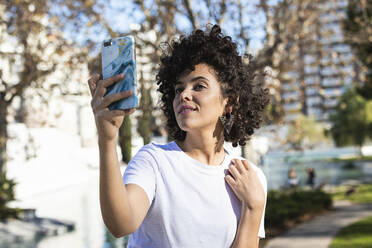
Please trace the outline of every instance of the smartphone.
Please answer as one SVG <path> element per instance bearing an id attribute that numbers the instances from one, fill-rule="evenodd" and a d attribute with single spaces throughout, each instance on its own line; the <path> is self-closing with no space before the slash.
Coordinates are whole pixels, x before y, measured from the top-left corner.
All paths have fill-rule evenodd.
<path id="1" fill-rule="evenodd" d="M 126 36 L 104 40 L 102 44 L 102 75 L 104 79 L 123 73 L 124 79 L 109 86 L 104 96 L 106 96 L 123 91 L 132 90 L 132 94 L 130 97 L 113 102 L 107 107 L 111 110 L 136 108 L 138 105 L 136 70 L 135 51 L 135 44 L 133 36 Z"/>

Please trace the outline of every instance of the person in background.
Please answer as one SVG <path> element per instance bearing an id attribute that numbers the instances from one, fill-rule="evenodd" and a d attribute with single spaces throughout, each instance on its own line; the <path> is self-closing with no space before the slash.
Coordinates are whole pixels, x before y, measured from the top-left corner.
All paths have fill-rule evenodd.
<path id="1" fill-rule="evenodd" d="M 292 188 L 297 186 L 298 184 L 298 179 L 295 171 L 293 167 L 291 167 L 288 173 L 288 182 L 290 187 Z"/>
<path id="2" fill-rule="evenodd" d="M 307 185 L 308 185 L 313 189 L 315 186 L 315 178 L 316 176 L 315 171 L 312 167 L 308 167 L 307 170 Z"/>
<path id="3" fill-rule="evenodd" d="M 98 140 L 100 160 L 100 203 L 103 220 L 110 231 L 115 237 L 130 235 L 127 248 L 204 248 L 236 248 L 240 247 L 257 248 L 259 244 L 259 237 L 265 237 L 264 220 L 267 191 L 266 178 L 261 169 L 241 157 L 234 156 L 223 148 L 224 141 L 232 142 L 233 146 L 244 146 L 262 122 L 262 116 L 268 103 L 268 90 L 254 84 L 255 72 L 251 66 L 243 63 L 244 57 L 238 54 L 237 45 L 229 36 L 225 36 L 217 24 L 205 31 L 199 29 L 171 41 L 161 57 L 159 71 L 156 77 L 168 133 L 173 140 L 166 144 L 157 144 L 153 142 L 142 147 L 130 161 L 122 177 L 120 172 L 116 149 L 117 132 L 123 121 L 124 116 L 134 113 L 134 109 L 109 111 L 108 104 L 129 96 L 132 92 L 123 92 L 104 97 L 107 87 L 122 79 L 123 74 L 103 80 L 98 74 L 90 78 L 88 83 L 93 97 L 91 103 L 98 132 Z"/>

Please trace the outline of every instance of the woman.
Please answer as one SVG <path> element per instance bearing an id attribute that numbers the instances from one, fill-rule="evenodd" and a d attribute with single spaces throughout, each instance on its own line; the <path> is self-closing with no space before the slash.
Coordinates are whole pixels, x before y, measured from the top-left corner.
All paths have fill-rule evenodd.
<path id="1" fill-rule="evenodd" d="M 123 76 L 117 76 L 101 81 L 99 75 L 95 75 L 88 81 L 93 98 L 91 103 L 97 125 L 100 155 L 100 201 L 103 220 L 110 231 L 117 237 L 130 234 L 129 247 L 258 247 L 259 237 L 264 237 L 263 217 L 266 200 L 266 179 L 261 170 L 242 158 L 236 158 L 229 154 L 223 147 L 224 140 L 232 142 L 234 146 L 245 144 L 260 123 L 263 111 L 268 102 L 267 91 L 260 88 L 254 89 L 252 81 L 254 77 L 251 69 L 243 65 L 242 58 L 237 52 L 237 47 L 230 37 L 223 35 L 219 26 L 216 25 L 206 31 L 198 30 L 171 42 L 161 58 L 161 64 L 157 76 L 163 111 L 167 120 L 168 133 L 175 141 L 162 145 L 153 143 L 143 146 L 129 163 L 122 178 L 120 173 L 116 149 L 116 136 L 124 116 L 133 113 L 134 109 L 123 111 L 109 111 L 107 107 L 111 102 L 130 96 L 131 92 L 125 92 L 103 98 L 106 87 L 120 80 Z"/>
<path id="2" fill-rule="evenodd" d="M 292 188 L 297 186 L 298 182 L 297 174 L 296 173 L 294 169 L 294 168 L 291 167 L 288 173 L 288 182 L 290 187 Z"/>

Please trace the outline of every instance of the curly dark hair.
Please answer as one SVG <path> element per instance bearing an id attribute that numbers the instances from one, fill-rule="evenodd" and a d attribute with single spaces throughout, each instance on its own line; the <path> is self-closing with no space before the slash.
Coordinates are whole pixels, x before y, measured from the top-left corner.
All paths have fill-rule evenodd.
<path id="1" fill-rule="evenodd" d="M 161 63 L 156 79 L 159 87 L 158 91 L 162 94 L 161 99 L 161 106 L 167 121 L 166 126 L 168 133 L 172 138 L 178 141 L 183 141 L 186 136 L 186 132 L 180 129 L 176 120 L 172 104 L 175 96 L 174 88 L 175 84 L 182 73 L 186 70 L 195 70 L 195 66 L 202 63 L 209 65 L 214 69 L 218 80 L 221 84 L 221 90 L 224 98 L 228 97 L 228 101 L 227 106 L 232 106 L 232 113 L 235 117 L 235 121 L 229 134 L 224 133 L 224 140 L 232 143 L 235 148 L 238 144 L 244 146 L 254 133 L 254 129 L 258 129 L 262 121 L 264 110 L 269 102 L 268 89 L 264 89 L 261 83 L 255 84 L 256 70 L 254 63 L 244 63 L 245 58 L 252 59 L 250 54 L 239 55 L 237 51 L 237 45 L 232 41 L 231 37 L 223 35 L 221 29 L 218 25 L 207 26 L 205 32 L 199 29 L 195 30 L 188 36 L 183 35 L 178 39 L 174 39 L 169 43 L 163 43 L 163 53 L 160 59 Z"/>

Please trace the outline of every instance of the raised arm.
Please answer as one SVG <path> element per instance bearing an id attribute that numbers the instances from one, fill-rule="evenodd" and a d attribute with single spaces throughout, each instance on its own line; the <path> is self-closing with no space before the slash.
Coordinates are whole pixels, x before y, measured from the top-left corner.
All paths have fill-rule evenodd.
<path id="1" fill-rule="evenodd" d="M 95 73 L 88 81 L 89 86 L 92 96 L 91 104 L 94 115 L 98 133 L 98 139 L 100 162 L 100 175 L 99 192 L 101 211 L 104 223 L 112 234 L 116 237 L 120 237 L 131 233 L 137 230 L 147 213 L 150 204 L 145 191 L 137 185 L 131 184 L 125 186 L 122 179 L 116 148 L 116 142 L 118 130 L 122 123 L 125 115 L 129 115 L 133 113 L 135 109 L 125 110 L 109 110 L 108 105 L 113 102 L 131 95 L 130 91 L 123 92 L 104 97 L 107 87 L 122 79 L 123 75 L 118 75 L 104 80 L 100 80 L 100 75 Z"/>

